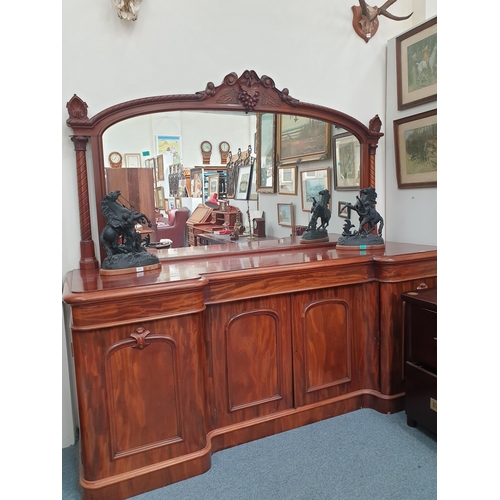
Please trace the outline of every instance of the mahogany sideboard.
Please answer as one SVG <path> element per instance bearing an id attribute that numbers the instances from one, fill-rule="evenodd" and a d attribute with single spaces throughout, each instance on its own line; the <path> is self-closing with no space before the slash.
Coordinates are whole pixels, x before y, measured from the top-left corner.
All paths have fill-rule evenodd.
<path id="1" fill-rule="evenodd" d="M 255 242 L 240 241 L 223 245 L 160 250 L 161 270 L 115 276 L 101 276 L 98 270 L 68 272 L 62 300 L 71 308 L 73 350 L 79 411 L 81 472 L 80 479 L 86 500 L 123 499 L 203 473 L 211 467 L 211 455 L 219 450 L 366 407 L 386 413 L 404 410 L 405 397 L 402 292 L 437 285 L 437 252 L 436 247 L 388 242 L 382 251 L 345 253 L 336 250 L 337 235 L 330 235 L 330 243 L 300 245 L 299 237 Z"/>

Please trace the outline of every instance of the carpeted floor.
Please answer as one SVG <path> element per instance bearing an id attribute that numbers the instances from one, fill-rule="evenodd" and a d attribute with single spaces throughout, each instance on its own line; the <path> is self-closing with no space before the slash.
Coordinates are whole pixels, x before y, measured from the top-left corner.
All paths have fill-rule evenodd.
<path id="1" fill-rule="evenodd" d="M 405 412 L 387 415 L 368 409 L 360 410 L 215 453 L 212 457 L 212 467 L 205 474 L 133 497 L 136 500 L 429 500 L 437 498 L 437 438 L 422 428 L 407 427 Z M 62 449 L 62 500 L 78 500 L 82 497 L 78 480 L 77 445 Z"/>

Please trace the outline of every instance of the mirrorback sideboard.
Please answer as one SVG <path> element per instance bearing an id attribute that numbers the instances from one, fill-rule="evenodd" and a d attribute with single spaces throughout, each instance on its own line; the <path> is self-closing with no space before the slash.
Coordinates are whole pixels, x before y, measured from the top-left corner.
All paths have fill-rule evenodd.
<path id="1" fill-rule="evenodd" d="M 161 270 L 110 277 L 100 275 L 98 270 L 75 270 L 67 274 L 63 299 L 72 311 L 72 340 L 80 423 L 81 482 L 86 500 L 123 499 L 203 473 L 211 467 L 211 455 L 216 451 L 365 407 L 388 413 L 404 409 L 404 354 L 401 292 L 437 285 L 437 254 L 436 247 L 387 243 L 382 252 L 349 254 L 337 252 L 334 244 L 300 245 L 291 237 L 260 245 L 240 242 L 237 253 L 221 246 L 158 251 L 162 264 Z"/>

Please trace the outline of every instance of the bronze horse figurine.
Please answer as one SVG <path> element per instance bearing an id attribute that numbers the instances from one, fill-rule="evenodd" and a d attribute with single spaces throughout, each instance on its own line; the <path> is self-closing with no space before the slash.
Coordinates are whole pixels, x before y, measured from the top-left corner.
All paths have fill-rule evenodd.
<path id="1" fill-rule="evenodd" d="M 329 221 L 331 217 L 331 212 L 328 207 L 329 199 L 330 201 L 331 196 L 328 190 L 325 189 L 318 192 L 320 199 L 318 202 L 314 196 L 313 199 L 313 204 L 311 210 L 312 216 L 307 230 L 325 231 L 329 224 Z M 320 226 L 316 228 L 318 217 L 321 222 Z"/>
<path id="2" fill-rule="evenodd" d="M 378 236 L 382 236 L 382 230 L 384 225 L 384 221 L 382 217 L 375 208 L 377 195 L 374 188 L 370 187 L 371 188 L 363 188 L 360 192 L 362 197 L 356 196 L 357 200 L 354 206 L 347 202 L 346 207 L 350 208 L 358 213 L 360 223 L 358 233 L 368 235 L 374 230 L 376 225 L 379 223 L 378 230 Z"/>
<path id="3" fill-rule="evenodd" d="M 133 207 L 128 209 L 117 201 L 118 197 L 122 194 L 119 189 L 104 196 L 100 206 L 107 223 L 100 235 L 100 241 L 108 257 L 118 254 L 132 253 L 146 251 L 141 245 L 141 238 L 140 234 L 136 232 L 135 227 L 136 223 L 147 224 L 149 228 L 152 226 L 151 222 L 145 214 L 139 212 L 135 212 Z"/>

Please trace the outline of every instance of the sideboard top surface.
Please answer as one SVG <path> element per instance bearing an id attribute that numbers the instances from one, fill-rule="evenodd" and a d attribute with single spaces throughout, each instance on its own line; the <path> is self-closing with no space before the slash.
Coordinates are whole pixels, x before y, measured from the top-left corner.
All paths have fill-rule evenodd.
<path id="1" fill-rule="evenodd" d="M 322 244 L 300 244 L 299 238 L 286 238 L 264 242 L 239 242 L 239 251 L 229 252 L 225 245 L 218 245 L 167 250 L 162 250 L 161 269 L 144 272 L 109 276 L 101 276 L 98 270 L 85 271 L 73 270 L 67 274 L 64 300 L 73 294 L 82 294 L 91 292 L 110 291 L 159 285 L 186 286 L 190 281 L 193 286 L 203 277 L 214 278 L 221 274 L 245 274 L 249 272 L 268 273 L 271 269 L 290 270 L 302 268 L 305 264 L 312 269 L 329 266 L 343 266 L 365 262 L 369 265 L 374 261 L 378 265 L 391 265 L 415 259 L 419 260 L 424 258 L 437 259 L 437 249 L 433 246 L 386 242 L 385 248 L 372 252 L 346 252 L 336 249 L 336 235 L 330 235 L 330 241 Z M 185 251 L 184 259 L 180 251 Z"/>

